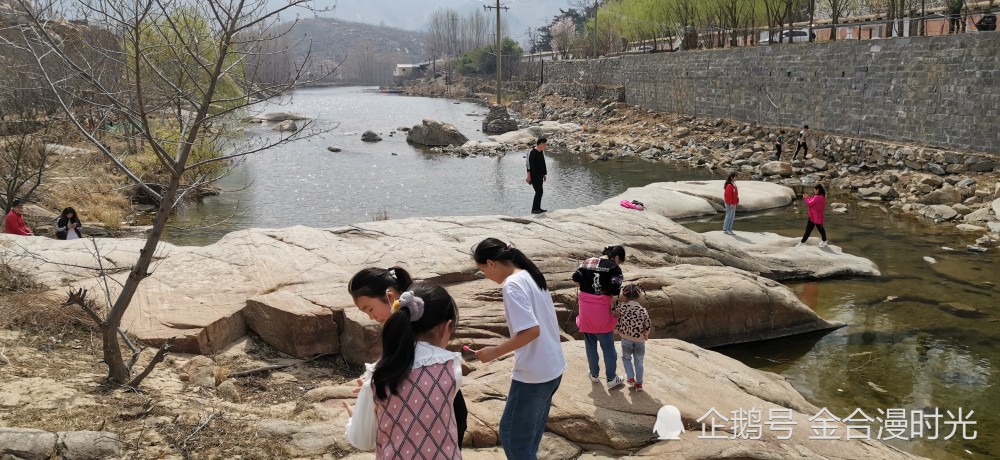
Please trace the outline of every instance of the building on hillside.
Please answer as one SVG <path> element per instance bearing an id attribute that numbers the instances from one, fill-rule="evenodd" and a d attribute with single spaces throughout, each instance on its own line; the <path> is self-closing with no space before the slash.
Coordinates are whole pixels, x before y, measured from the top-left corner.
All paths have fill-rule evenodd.
<path id="1" fill-rule="evenodd" d="M 396 67 L 393 72 L 394 77 L 404 80 L 422 77 L 425 73 L 429 63 L 420 63 L 418 64 L 396 64 Z"/>

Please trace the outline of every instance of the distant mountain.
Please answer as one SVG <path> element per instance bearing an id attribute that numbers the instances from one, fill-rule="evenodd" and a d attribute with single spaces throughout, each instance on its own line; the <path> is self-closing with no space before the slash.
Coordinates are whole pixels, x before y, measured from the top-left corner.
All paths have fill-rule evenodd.
<path id="1" fill-rule="evenodd" d="M 424 50 L 423 33 L 410 30 L 353 22 L 330 18 L 299 19 L 285 39 L 292 43 L 299 43 L 294 49 L 295 61 L 301 61 L 308 52 L 312 61 L 312 68 L 317 71 L 321 70 L 325 72 L 339 66 L 337 71 L 325 82 L 334 83 L 369 84 L 382 84 L 392 81 L 391 76 L 396 64 L 421 62 L 429 59 Z"/>
<path id="2" fill-rule="evenodd" d="M 451 8 L 463 14 L 471 10 L 482 10 L 484 5 L 495 5 L 495 0 L 316 0 L 312 2 L 318 9 L 336 5 L 332 12 L 319 14 L 323 17 L 331 17 L 349 21 L 380 25 L 411 30 L 425 30 L 430 16 L 436 9 Z M 526 30 L 543 26 L 559 13 L 560 8 L 569 9 L 569 0 L 501 0 L 501 6 L 506 6 L 510 9 L 502 11 L 502 19 L 511 37 L 524 45 L 527 41 Z M 286 0 L 270 0 L 274 7 Z M 299 12 L 304 18 L 308 12 Z"/>

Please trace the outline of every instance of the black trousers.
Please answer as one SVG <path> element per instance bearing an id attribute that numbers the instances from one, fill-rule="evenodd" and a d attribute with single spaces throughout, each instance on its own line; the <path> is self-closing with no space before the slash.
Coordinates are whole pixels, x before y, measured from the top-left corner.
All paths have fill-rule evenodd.
<path id="1" fill-rule="evenodd" d="M 823 241 L 826 242 L 827 238 L 825 230 L 822 224 L 816 224 L 809 218 L 807 225 L 805 233 L 801 241 L 803 244 L 807 241 L 813 231 L 814 227 L 819 231 Z"/>
<path id="2" fill-rule="evenodd" d="M 794 159 L 797 155 L 800 149 L 803 150 L 803 156 L 805 157 L 808 153 L 808 147 L 806 142 L 798 142 L 797 147 L 794 153 L 793 154 L 792 159 Z"/>
<path id="3" fill-rule="evenodd" d="M 543 186 L 544 180 L 532 178 L 531 186 L 532 186 L 535 192 L 532 207 L 532 211 L 543 209 L 541 207 L 541 202 L 543 194 Z"/>
<path id="4" fill-rule="evenodd" d="M 467 424 L 468 412 L 465 400 L 461 390 L 458 390 L 453 403 L 454 410 L 458 435 L 458 442 L 459 448 L 461 448 L 467 428 Z"/>

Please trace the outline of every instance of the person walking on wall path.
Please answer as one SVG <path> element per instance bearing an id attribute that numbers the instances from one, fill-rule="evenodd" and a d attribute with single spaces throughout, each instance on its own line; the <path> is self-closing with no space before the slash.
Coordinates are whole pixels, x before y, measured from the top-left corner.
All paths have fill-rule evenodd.
<path id="1" fill-rule="evenodd" d="M 793 160 L 795 159 L 800 149 L 803 151 L 803 159 L 808 155 L 808 147 L 807 143 L 809 131 L 809 125 L 804 125 L 803 129 L 799 132 L 797 140 L 797 145 L 796 149 L 791 158 Z"/>
<path id="2" fill-rule="evenodd" d="M 780 160 L 782 152 L 782 149 L 785 137 L 785 130 L 781 130 L 775 140 L 774 147 L 775 151 L 774 158 L 775 161 Z"/>
<path id="3" fill-rule="evenodd" d="M 801 246 L 805 245 L 814 227 L 819 230 L 822 240 L 819 247 L 827 247 L 827 237 L 824 226 L 824 215 L 826 203 L 825 194 L 825 189 L 820 183 L 814 186 L 815 194 L 811 196 L 804 193 L 803 198 L 808 208 L 808 220 L 806 229 L 801 241 L 795 246 Z"/>
<path id="4" fill-rule="evenodd" d="M 547 172 L 544 155 L 544 152 L 547 146 L 547 139 L 543 137 L 538 139 L 535 146 L 529 153 L 527 157 L 527 175 L 526 182 L 532 186 L 534 190 L 534 195 L 531 212 L 535 214 L 546 212 L 546 210 L 541 208 L 541 202 L 543 194 L 543 185 L 547 178 Z"/>
<path id="5" fill-rule="evenodd" d="M 723 232 L 728 235 L 734 235 L 732 229 L 736 211 L 739 203 L 739 198 L 738 189 L 734 181 L 738 175 L 735 171 L 730 173 L 724 185 L 724 197 L 725 215 L 723 227 Z"/>

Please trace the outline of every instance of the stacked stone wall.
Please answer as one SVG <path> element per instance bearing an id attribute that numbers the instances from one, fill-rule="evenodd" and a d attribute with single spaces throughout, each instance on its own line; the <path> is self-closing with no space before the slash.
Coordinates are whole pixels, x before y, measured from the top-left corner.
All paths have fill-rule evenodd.
<path id="1" fill-rule="evenodd" d="M 815 131 L 864 138 L 873 138 L 964 151 L 1000 154 L 1000 33 L 985 32 L 936 37 L 918 37 L 860 41 L 854 40 L 809 44 L 790 44 L 715 50 L 647 54 L 588 60 L 545 62 L 543 91 L 593 99 L 610 99 L 653 110 L 707 117 L 720 117 L 796 129 L 806 123 Z"/>

